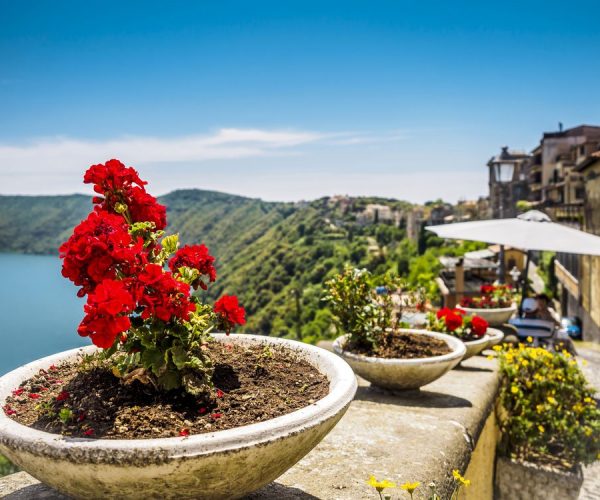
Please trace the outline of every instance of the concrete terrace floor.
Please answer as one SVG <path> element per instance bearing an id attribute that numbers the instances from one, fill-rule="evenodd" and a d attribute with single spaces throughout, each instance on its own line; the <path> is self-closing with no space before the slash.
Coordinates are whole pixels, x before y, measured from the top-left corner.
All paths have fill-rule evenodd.
<path id="1" fill-rule="evenodd" d="M 329 435 L 310 453 L 275 482 L 247 497 L 249 500 L 312 499 L 340 500 L 377 498 L 377 493 L 365 483 L 371 474 L 379 479 L 386 478 L 396 482 L 419 481 L 424 485 L 435 480 L 444 498 L 449 496 L 453 488 L 452 469 L 465 471 L 482 427 L 495 399 L 498 386 L 496 363 L 479 356 L 462 363 L 463 367 L 451 371 L 440 379 L 418 391 L 397 395 L 372 389 L 367 382 L 359 379 L 359 389 L 346 414 Z M 26 473 L 19 473 L 0 480 L 0 497 L 15 499 L 58 499 L 64 497 L 42 485 Z M 395 497 L 406 493 L 395 489 Z M 423 487 L 420 492 L 424 495 L 427 488 Z M 419 494 L 414 498 L 426 498 Z"/>

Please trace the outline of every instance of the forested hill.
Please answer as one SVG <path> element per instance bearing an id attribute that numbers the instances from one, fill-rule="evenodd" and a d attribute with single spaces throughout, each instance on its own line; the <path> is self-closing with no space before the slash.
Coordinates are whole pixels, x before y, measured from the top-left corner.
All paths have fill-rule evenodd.
<path id="1" fill-rule="evenodd" d="M 432 247 L 425 255 L 417 256 L 416 245 L 405 238 L 405 231 L 401 226 L 376 220 L 366 221 L 360 217 L 368 203 L 384 204 L 395 210 L 407 209 L 409 205 L 401 201 L 372 198 L 346 198 L 340 201 L 330 197 L 302 203 L 275 203 L 203 190 L 180 190 L 161 197 L 159 201 L 167 206 L 168 233 L 179 232 L 183 243 L 205 243 L 217 260 L 217 281 L 209 288 L 208 295 L 211 300 L 224 293 L 237 294 L 248 313 L 247 331 L 273 335 L 299 337 L 310 342 L 328 335 L 331 325 L 330 313 L 321 299 L 323 282 L 349 263 L 381 273 L 391 269 L 409 277 L 410 281 L 430 284 L 439 266 L 435 252 L 442 241 L 430 235 L 426 245 Z M 0 252 L 43 253 L 56 254 L 58 246 L 67 239 L 73 228 L 91 209 L 90 197 L 79 195 L 66 196 L 0 196 Z"/>
<path id="2" fill-rule="evenodd" d="M 251 242 L 261 235 L 270 227 L 288 215 L 293 209 L 293 204 L 274 203 L 216 192 L 197 190 L 178 190 L 162 197 L 158 200 L 168 207 L 168 232 L 180 232 L 184 242 L 206 241 L 211 246 L 211 250 L 220 256 L 234 245 Z M 92 207 L 90 196 L 80 195 L 58 196 L 0 196 L 0 252 L 9 252 L 43 254 L 56 254 L 59 245 L 69 237 L 73 227 L 86 217 Z"/>

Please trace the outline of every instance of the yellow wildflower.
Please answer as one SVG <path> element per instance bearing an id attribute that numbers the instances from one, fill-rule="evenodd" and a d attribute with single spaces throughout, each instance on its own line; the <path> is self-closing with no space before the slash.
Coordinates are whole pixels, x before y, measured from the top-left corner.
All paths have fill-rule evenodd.
<path id="1" fill-rule="evenodd" d="M 547 399 L 547 401 L 551 404 L 557 404 L 557 403 L 556 399 L 552 396 L 548 396 Z"/>
<path id="2" fill-rule="evenodd" d="M 512 387 L 511 385 L 511 393 L 514 394 L 518 393 L 519 391 L 518 387 L 513 385 Z"/>
<path id="3" fill-rule="evenodd" d="M 526 339 L 526 340 L 528 343 L 532 343 L 533 342 L 533 338 L 530 336 L 529 335 Z"/>
<path id="4" fill-rule="evenodd" d="M 591 397 L 585 397 L 584 400 L 584 402 L 590 404 L 588 403 L 592 403 L 592 401 L 593 401 Z"/>
<path id="5" fill-rule="evenodd" d="M 497 352 L 500 352 L 502 350 L 502 346 L 498 345 L 494 345 L 496 346 L 493 346 L 493 350 Z"/>
<path id="6" fill-rule="evenodd" d="M 592 433 L 592 429 L 589 427 L 585 427 L 584 430 L 584 432 L 587 437 L 591 436 Z"/>
<path id="7" fill-rule="evenodd" d="M 413 492 L 419 487 L 421 483 L 417 481 L 418 482 L 407 482 L 401 485 L 400 488 L 406 491 L 412 496 Z"/>
<path id="8" fill-rule="evenodd" d="M 539 404 L 537 405 L 536 406 L 536 411 L 539 415 L 540 414 L 544 411 L 544 405 Z"/>
<path id="9" fill-rule="evenodd" d="M 465 485 L 463 486 L 467 487 L 471 484 L 471 480 L 466 479 L 460 474 L 458 470 L 453 470 L 452 474 L 453 474 L 454 479 L 461 485 Z"/>
<path id="10" fill-rule="evenodd" d="M 540 433 L 544 433 L 545 431 L 545 429 L 543 425 L 538 425 L 538 431 L 539 429 Z"/>
<path id="11" fill-rule="evenodd" d="M 493 360 L 496 358 L 492 355 L 488 355 L 487 358 L 489 360 Z"/>
<path id="12" fill-rule="evenodd" d="M 533 384 L 532 382 L 528 380 L 527 382 L 526 380 L 526 386 L 527 388 L 531 388 Z"/>
<path id="13" fill-rule="evenodd" d="M 396 484 L 395 483 L 388 480 L 377 481 L 375 477 L 376 476 L 370 476 L 369 481 L 366 483 L 374 488 L 380 493 L 385 489 L 388 488 L 395 488 Z"/>
<path id="14" fill-rule="evenodd" d="M 534 380 L 540 381 L 543 380 L 543 376 L 542 376 L 538 373 L 537 372 L 534 376 Z"/>

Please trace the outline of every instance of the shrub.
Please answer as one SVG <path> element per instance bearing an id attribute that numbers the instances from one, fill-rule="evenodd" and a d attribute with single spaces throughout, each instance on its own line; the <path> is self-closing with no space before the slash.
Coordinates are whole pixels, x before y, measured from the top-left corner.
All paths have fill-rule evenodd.
<path id="1" fill-rule="evenodd" d="M 499 418 L 502 434 L 501 451 L 507 456 L 533 462 L 550 464 L 569 470 L 579 463 L 588 464 L 598 459 L 600 451 L 600 412 L 594 399 L 594 390 L 589 386 L 577 363 L 568 352 L 552 353 L 544 349 L 521 346 L 504 349 L 494 348 L 500 352 L 500 370 L 502 375 Z"/>
<path id="2" fill-rule="evenodd" d="M 378 345 L 387 331 L 392 331 L 400 326 L 401 312 L 402 307 L 398 303 L 394 303 L 394 296 L 402 297 L 402 305 L 411 305 L 413 298 L 403 281 L 397 277 L 389 274 L 375 277 L 366 269 L 349 268 L 325 283 L 327 290 L 324 298 L 329 304 L 334 317 L 334 323 L 339 331 L 350 334 L 348 347 L 367 348 L 372 348 Z"/>

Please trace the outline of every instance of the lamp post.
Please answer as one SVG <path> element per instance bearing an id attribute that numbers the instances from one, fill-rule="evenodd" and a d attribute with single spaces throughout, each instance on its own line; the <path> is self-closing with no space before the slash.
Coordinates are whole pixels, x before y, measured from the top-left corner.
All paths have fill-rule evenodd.
<path id="1" fill-rule="evenodd" d="M 510 162 L 504 162 L 500 161 L 493 164 L 494 176 L 496 181 L 500 187 L 500 203 L 499 207 L 500 211 L 500 218 L 504 218 L 504 205 L 505 191 L 510 183 L 513 179 L 514 171 L 514 163 Z M 503 284 L 505 281 L 505 252 L 504 245 L 500 245 L 498 276 L 499 283 Z"/>

